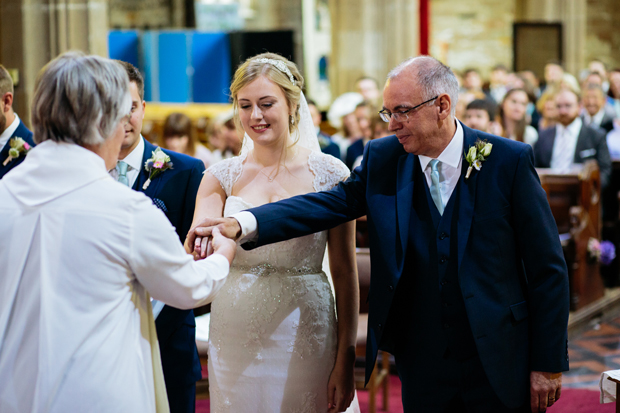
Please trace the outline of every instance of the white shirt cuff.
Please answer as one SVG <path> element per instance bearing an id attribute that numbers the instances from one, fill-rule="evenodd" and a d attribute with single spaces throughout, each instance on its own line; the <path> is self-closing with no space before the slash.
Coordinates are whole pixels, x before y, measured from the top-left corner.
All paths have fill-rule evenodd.
<path id="1" fill-rule="evenodd" d="M 230 265 L 227 258 L 220 254 L 214 253 L 208 257 L 204 260 L 197 262 L 200 263 L 204 262 L 209 263 L 210 278 L 215 281 L 223 279 L 229 274 Z"/>
<path id="2" fill-rule="evenodd" d="M 255 216 L 251 212 L 247 211 L 242 211 L 232 215 L 229 217 L 235 218 L 239 222 L 241 229 L 241 235 L 237 241 L 238 244 L 242 244 L 247 242 L 254 241 L 258 238 L 257 226 L 257 222 Z"/>

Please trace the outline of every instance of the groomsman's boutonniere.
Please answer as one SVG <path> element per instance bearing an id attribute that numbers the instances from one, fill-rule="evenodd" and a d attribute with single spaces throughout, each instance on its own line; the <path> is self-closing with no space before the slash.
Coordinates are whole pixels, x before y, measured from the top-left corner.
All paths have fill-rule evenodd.
<path id="1" fill-rule="evenodd" d="M 493 145 L 485 140 L 486 141 L 477 140 L 474 145 L 470 147 L 468 151 L 465 155 L 465 158 L 469 164 L 469 166 L 465 178 L 468 179 L 474 167 L 478 172 L 482 166 L 482 162 L 490 155 Z"/>
<path id="2" fill-rule="evenodd" d="M 165 153 L 158 146 L 152 153 L 151 158 L 146 161 L 145 166 L 146 171 L 149 172 L 149 177 L 142 187 L 143 190 L 146 190 L 150 184 L 152 179 L 164 171 L 168 169 L 172 169 L 173 165 L 171 161 L 169 156 Z"/>
<path id="3" fill-rule="evenodd" d="M 29 150 L 32 149 L 30 145 L 20 137 L 14 137 L 9 142 L 10 147 L 9 152 L 9 156 L 3 161 L 3 166 L 5 166 L 14 159 L 16 159 L 23 155 L 26 155 Z"/>

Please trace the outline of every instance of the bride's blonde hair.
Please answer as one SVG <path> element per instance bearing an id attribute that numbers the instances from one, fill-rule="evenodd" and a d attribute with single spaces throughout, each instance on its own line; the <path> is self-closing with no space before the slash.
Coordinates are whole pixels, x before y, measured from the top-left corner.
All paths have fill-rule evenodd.
<path id="1" fill-rule="evenodd" d="M 231 96 L 233 100 L 233 108 L 235 115 L 235 122 L 238 128 L 241 130 L 238 107 L 238 94 L 241 89 L 259 77 L 264 76 L 280 87 L 286 99 L 289 110 L 289 131 L 291 134 L 297 129 L 300 119 L 300 100 L 301 94 L 304 84 L 304 80 L 295 64 L 282 56 L 272 53 L 263 53 L 248 59 L 237 69 L 230 87 Z M 265 59 L 283 63 L 290 72 L 294 82 L 289 78 L 289 74 L 277 68 L 274 64 L 267 61 Z"/>

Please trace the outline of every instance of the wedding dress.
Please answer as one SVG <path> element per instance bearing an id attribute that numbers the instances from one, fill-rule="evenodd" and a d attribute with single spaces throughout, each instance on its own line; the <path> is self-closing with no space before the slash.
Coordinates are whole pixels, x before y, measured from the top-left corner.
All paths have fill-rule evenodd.
<path id="1" fill-rule="evenodd" d="M 214 413 L 232 412 L 239 413 L 251 412 L 314 413 L 327 411 L 327 384 L 336 357 L 337 331 L 334 299 L 329 280 L 322 268 L 327 236 L 326 231 L 246 251 L 238 246 L 236 257 L 225 285 L 212 303 L 208 362 L 211 408 Z M 239 197 L 231 195 L 231 189 L 241 174 L 247 153 L 235 158 L 224 160 L 207 170 L 218 179 L 227 196 L 224 211 L 224 217 L 255 206 Z M 310 152 L 307 165 L 314 176 L 313 186 L 316 191 L 329 190 L 350 173 L 341 161 L 319 152 Z M 355 398 L 347 412 L 359 412 L 358 402 Z"/>

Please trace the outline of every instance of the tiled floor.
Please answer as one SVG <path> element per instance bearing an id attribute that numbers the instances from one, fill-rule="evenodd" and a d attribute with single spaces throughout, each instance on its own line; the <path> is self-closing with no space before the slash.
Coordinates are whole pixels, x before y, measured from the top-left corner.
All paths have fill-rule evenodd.
<path id="1" fill-rule="evenodd" d="M 569 340 L 570 371 L 563 375 L 563 388 L 584 388 L 598 390 L 600 376 L 603 371 L 616 369 L 620 369 L 620 317 L 611 321 L 595 325 L 589 330 Z"/>

